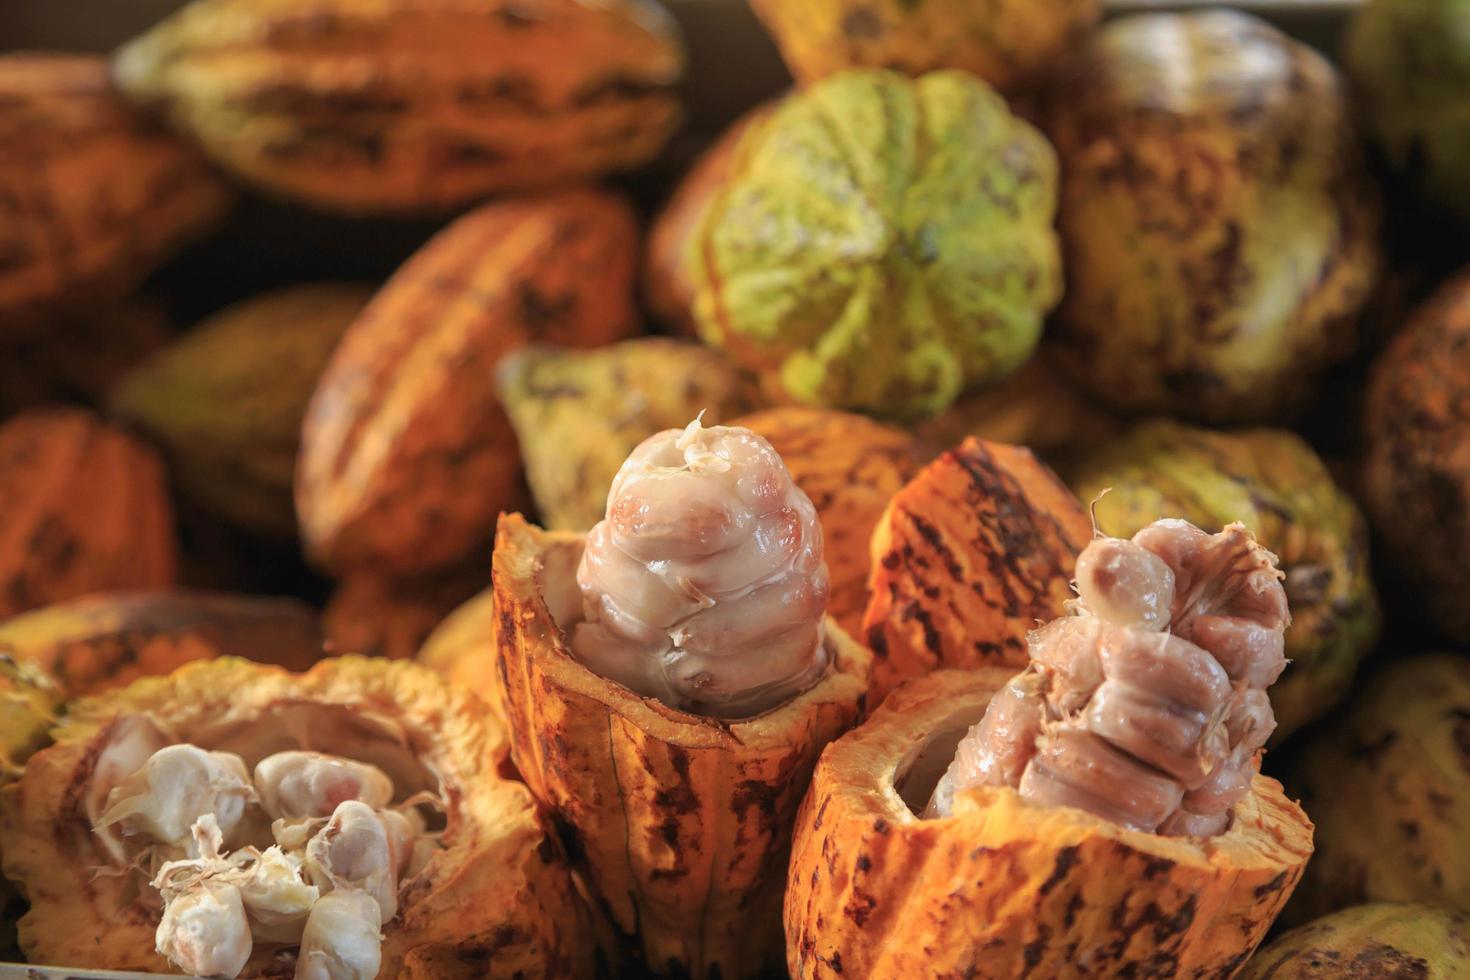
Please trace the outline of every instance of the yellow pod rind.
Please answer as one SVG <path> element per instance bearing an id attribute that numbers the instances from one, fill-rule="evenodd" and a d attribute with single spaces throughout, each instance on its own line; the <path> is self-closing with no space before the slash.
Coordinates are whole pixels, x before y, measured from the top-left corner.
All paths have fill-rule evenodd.
<path id="1" fill-rule="evenodd" d="M 584 977 L 590 975 L 591 953 L 586 920 L 556 846 L 524 785 L 495 776 L 507 750 L 501 729 L 487 721 L 483 705 L 416 664 L 350 657 L 325 661 L 302 675 L 233 658 L 190 664 L 167 677 L 143 679 L 124 689 L 78 701 L 54 732 L 55 744 L 34 756 L 23 779 L 0 793 L 0 817 L 10 832 L 4 857 L 6 875 L 19 884 L 32 906 L 20 924 L 21 945 L 31 960 L 90 968 L 175 972 L 153 949 L 157 914 L 137 904 L 135 881 L 128 875 L 94 874 L 102 859 L 83 806 L 93 768 L 111 730 L 139 714 L 181 739 L 224 739 L 252 765 L 269 752 L 298 745 L 279 715 L 307 703 L 403 733 L 403 746 L 447 787 L 448 818 L 441 846 L 421 872 L 400 884 L 398 916 L 384 924 L 381 976 L 418 978 L 527 977 Z M 280 977 L 281 965 L 270 950 L 257 950 L 241 977 Z M 341 714 L 308 730 L 320 741 L 312 747 L 351 754 L 354 745 L 330 742 Z"/>
<path id="2" fill-rule="evenodd" d="M 541 531 L 514 514 L 502 516 L 494 560 L 494 588 L 498 614 L 495 695 L 511 724 L 514 761 L 533 793 L 552 811 L 598 906 L 617 932 L 614 956 L 664 976 L 747 977 L 782 962 L 779 914 L 791 822 L 819 752 L 864 713 L 870 654 L 827 621 L 832 667 L 818 684 L 786 704 L 749 720 L 728 722 L 683 713 L 601 678 L 575 659 L 560 625 L 575 616 L 579 599 L 573 574 L 585 540 L 578 534 Z"/>
<path id="3" fill-rule="evenodd" d="M 1237 980 L 1388 980 L 1392 977 L 1419 980 L 1456 980 L 1470 975 L 1470 913 L 1434 905 L 1415 903 L 1376 903 L 1347 908 L 1283 934 L 1252 957 Z"/>
<path id="4" fill-rule="evenodd" d="M 1077 809 L 1032 807 L 1011 789 L 985 788 L 958 793 L 952 817 L 926 820 L 916 815 L 949 758 L 924 752 L 931 740 L 951 747 L 1011 675 L 1007 669 L 987 668 L 969 671 L 941 671 L 902 685 L 863 725 L 834 743 L 822 757 L 797 820 L 785 905 L 789 971 L 794 978 L 956 976 L 999 979 L 1114 976 L 1228 977 L 1249 957 L 1288 898 L 1312 852 L 1311 823 L 1274 780 L 1258 775 L 1227 833 L 1208 839 L 1169 838 L 1124 829 Z"/>

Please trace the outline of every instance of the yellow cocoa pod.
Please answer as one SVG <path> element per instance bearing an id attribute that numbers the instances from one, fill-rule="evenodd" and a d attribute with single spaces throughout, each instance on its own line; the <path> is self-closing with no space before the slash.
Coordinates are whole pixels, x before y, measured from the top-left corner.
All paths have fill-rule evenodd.
<path id="1" fill-rule="evenodd" d="M 495 193 L 566 185 L 642 164 L 657 154 L 682 117 L 675 88 L 683 73 L 684 57 L 675 22 L 661 6 L 648 0 L 259 0 L 196 0 L 116 52 L 113 68 L 121 86 L 140 103 L 159 107 L 227 170 L 268 192 L 318 208 L 349 212 L 425 212 L 457 208 Z"/>
<path id="2" fill-rule="evenodd" d="M 37 664 L 12 658 L 0 641 L 0 788 L 20 777 L 26 762 L 33 753 L 49 743 L 49 731 L 63 703 L 61 687 Z M 0 962 L 19 958 L 15 922 L 24 911 L 24 904 L 6 879 L 0 875 Z M 5 841 L 0 835 L 0 852 Z"/>
<path id="3" fill-rule="evenodd" d="M 1357 902 L 1426 901 L 1470 911 L 1470 798 L 1470 658 L 1442 652 L 1392 662 L 1366 681 L 1338 719 L 1316 732 L 1295 757 L 1286 784 L 1298 794 L 1318 825 L 1318 852 L 1287 915 L 1294 924 Z"/>
<path id="4" fill-rule="evenodd" d="M 315 611 L 297 600 L 198 591 L 106 592 L 48 606 L 0 622 L 0 650 L 9 650 L 18 660 L 36 665 L 54 676 L 70 699 L 129 684 L 140 677 L 163 675 L 190 661 L 232 656 L 304 670 L 322 655 L 322 632 Z"/>
<path id="5" fill-rule="evenodd" d="M 577 190 L 483 206 L 442 230 L 393 276 L 343 336 L 307 406 L 294 488 L 299 524 L 309 555 L 333 571 L 370 566 L 377 574 L 406 576 L 452 565 L 490 543 L 497 514 L 517 507 L 524 495 L 515 436 L 492 384 L 496 365 L 506 353 L 533 342 L 588 348 L 630 336 L 637 323 L 631 295 L 638 240 L 635 217 L 622 199 L 599 191 Z"/>
<path id="6" fill-rule="evenodd" d="M 932 462 L 891 499 L 872 536 L 870 594 L 861 634 L 875 654 L 872 703 L 877 704 L 900 682 L 944 667 L 1027 666 L 1027 632 L 1059 616 L 1073 595 L 1070 582 L 1076 556 L 1092 537 L 1092 526 L 1086 511 L 1062 482 L 1027 449 L 970 439 Z"/>
<path id="7" fill-rule="evenodd" d="M 403 659 L 414 657 L 429 635 L 458 605 L 488 585 L 488 570 L 476 568 L 457 568 L 412 579 L 387 578 L 365 570 L 352 573 L 330 595 L 322 620 L 332 652 Z"/>
<path id="8" fill-rule="evenodd" d="M 1052 71 L 1072 44 L 1100 17 L 1099 0 L 923 0 L 869 0 L 860 4 L 844 0 L 751 0 L 753 7 L 777 42 L 788 66 L 797 79 L 806 84 L 848 67 L 890 68 L 915 76 L 939 68 L 957 68 L 972 72 L 1003 91 L 1012 92 Z"/>
<path id="9" fill-rule="evenodd" d="M 585 352 L 534 347 L 512 354 L 502 362 L 498 374 L 501 398 L 518 438 L 533 499 L 548 529 L 586 531 L 604 516 L 608 492 L 622 463 L 643 440 L 665 429 L 683 426 L 704 411 L 706 424 L 725 424 L 733 416 L 753 408 L 758 399 L 753 382 L 720 354 L 701 345 L 662 338 L 639 338 Z"/>
<path id="10" fill-rule="evenodd" d="M 0 101 L 6 108 L 0 119 L 0 334 L 30 330 L 52 315 L 121 300 L 180 247 L 208 229 L 227 209 L 230 194 L 197 153 L 121 99 L 111 88 L 106 59 L 100 56 L 11 53 L 0 56 Z"/>
<path id="11" fill-rule="evenodd" d="M 339 338 L 373 295 L 371 286 L 333 283 L 296 286 L 244 300 L 206 319 L 184 336 L 133 369 L 115 387 L 109 400 L 113 413 L 144 430 L 164 449 L 176 486 L 203 509 L 257 533 L 287 538 L 295 533 L 292 480 L 306 405 Z"/>
<path id="12" fill-rule="evenodd" d="M 829 615 L 848 633 L 859 637 L 863 614 L 869 600 L 870 538 L 889 501 L 921 467 L 921 453 L 914 439 L 905 432 L 858 415 L 831 410 L 792 406 L 766 410 L 737 420 L 730 424 L 747 427 L 768 440 L 780 455 L 797 486 L 813 501 L 822 527 L 823 546 L 830 577 Z"/>
<path id="13" fill-rule="evenodd" d="M 0 617 L 94 592 L 117 589 L 167 587 L 175 583 L 177 547 L 163 464 L 150 448 L 82 409 L 55 407 L 30 410 L 0 425 L 0 499 L 6 500 L 6 517 L 0 530 Z"/>
<path id="14" fill-rule="evenodd" d="M 495 630 L 497 621 L 493 589 L 487 587 L 457 607 L 437 625 L 424 641 L 416 656 L 418 662 L 443 676 L 458 689 L 472 691 L 496 704 L 490 694 L 492 687 L 492 673 L 496 668 Z"/>
<path id="15" fill-rule="evenodd" d="M 1283 934 L 1252 957 L 1237 980 L 1452 980 L 1470 976 L 1470 914 L 1438 906 L 1412 903 L 1380 903 L 1350 907 Z"/>
<path id="16" fill-rule="evenodd" d="M 532 791 L 557 817 L 597 904 L 616 934 L 614 957 L 660 976 L 749 977 L 783 959 L 779 914 L 792 818 L 822 747 L 858 720 L 863 711 L 870 655 L 829 620 L 826 633 L 833 664 L 818 684 L 789 702 L 752 719 L 730 722 L 680 712 L 598 676 L 577 660 L 565 638 L 579 603 L 574 572 L 586 539 L 577 533 L 541 531 L 514 514 L 501 519 L 493 561 L 499 665 L 492 673 L 493 694 L 511 724 L 513 760 Z"/>
<path id="17" fill-rule="evenodd" d="M 396 890 L 397 914 L 382 925 L 380 976 L 418 980 L 527 977 L 556 980 L 591 976 L 591 950 L 586 917 L 547 824 L 524 785 L 496 775 L 507 751 L 503 734 L 476 698 L 455 690 L 430 671 L 411 663 L 349 657 L 325 660 L 303 675 L 231 658 L 189 664 L 167 677 L 143 679 L 124 689 L 74 701 L 51 746 L 34 755 L 23 778 L 0 793 L 0 818 L 8 829 L 4 868 L 32 905 L 20 923 L 20 945 L 33 962 L 64 963 L 80 968 L 173 972 L 154 946 L 160 912 L 139 872 L 122 866 L 93 827 L 108 789 L 162 746 L 181 743 L 238 755 L 249 769 L 276 752 L 305 748 L 375 765 L 390 777 L 395 805 L 426 794 L 443 807 L 443 829 L 425 853 L 413 859 Z M 240 977 L 279 977 L 295 957 L 295 946 L 262 942 L 257 943 Z"/>
<path id="18" fill-rule="evenodd" d="M 1177 13 L 1141 14 L 1112 20 L 1088 42 L 1057 87 L 1047 128 L 1062 163 L 1060 222 L 1068 285 L 1053 331 L 1069 372 L 1100 401 L 1122 412 L 1163 413 L 1215 423 L 1265 421 L 1301 408 L 1322 370 L 1353 351 L 1356 322 L 1382 264 L 1377 189 L 1366 179 L 1345 85 L 1327 58 L 1256 17 L 1224 9 Z"/>
<path id="19" fill-rule="evenodd" d="M 866 723 L 838 740 L 822 756 L 798 818 L 785 902 L 789 973 L 795 978 L 959 976 L 1005 980 L 1016 977 L 1229 976 L 1250 956 L 1291 894 L 1312 852 L 1312 825 L 1274 780 L 1257 775 L 1226 833 L 1207 839 L 1169 837 L 1129 830 L 1077 809 L 1037 807 L 1009 788 L 983 787 L 960 792 L 950 818 L 918 817 L 965 730 L 981 718 L 992 695 L 1012 676 L 1007 668 L 936 672 L 898 687 Z"/>

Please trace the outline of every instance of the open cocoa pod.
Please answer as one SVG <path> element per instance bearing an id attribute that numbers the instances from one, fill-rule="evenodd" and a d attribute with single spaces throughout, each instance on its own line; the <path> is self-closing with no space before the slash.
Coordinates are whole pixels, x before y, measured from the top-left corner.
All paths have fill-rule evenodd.
<path id="1" fill-rule="evenodd" d="M 783 961 L 779 911 L 792 821 L 820 750 L 864 714 L 871 655 L 828 619 L 824 635 L 831 666 L 818 682 L 785 703 L 747 720 L 731 721 L 685 713 L 603 678 L 576 659 L 567 636 L 581 609 L 576 573 L 586 540 L 582 534 L 542 531 L 515 514 L 502 516 L 493 560 L 498 660 L 493 692 L 511 723 L 513 759 L 534 794 L 551 809 L 595 901 L 616 932 L 614 956 L 659 974 L 689 977 L 748 977 Z"/>
<path id="2" fill-rule="evenodd" d="M 8 829 L 4 868 L 32 905 L 20 924 L 20 946 L 32 960 L 86 968 L 289 977 L 317 951 L 311 944 L 331 944 L 343 904 L 367 904 L 372 927 L 355 934 L 378 960 L 353 972 L 309 972 L 313 976 L 399 977 L 583 977 L 592 969 L 585 917 L 568 873 L 525 786 L 496 776 L 497 764 L 507 753 L 500 728 L 486 719 L 483 705 L 416 664 L 351 657 L 324 661 L 303 675 L 230 657 L 187 665 L 165 678 L 146 678 L 122 689 L 75 702 L 55 732 L 55 744 L 32 757 L 23 778 L 0 793 L 0 817 Z M 186 928 L 168 937 L 168 916 L 178 910 L 165 882 L 171 866 L 200 864 L 183 858 L 162 829 L 197 801 L 192 782 L 160 776 L 166 752 L 217 766 L 201 792 L 216 801 L 195 812 L 193 847 L 183 857 L 219 857 L 222 838 L 240 863 L 210 863 L 201 885 L 230 891 L 237 872 L 271 863 L 287 872 L 266 917 L 243 882 L 233 896 L 240 958 L 225 968 L 220 951 L 229 944 L 211 940 L 219 922 L 199 916 L 206 970 L 179 953 L 190 933 Z M 384 890 L 365 893 L 334 877 L 324 884 L 311 863 L 317 841 L 331 832 L 348 806 L 374 813 L 390 828 L 405 828 Z M 273 760 L 372 774 L 344 793 L 341 782 L 311 783 L 326 802 L 326 810 L 290 811 L 286 804 L 288 782 L 268 775 Z M 305 848 L 306 874 L 287 840 L 291 826 L 317 831 Z M 310 892 L 308 907 L 288 917 L 280 901 Z M 333 897 L 338 918 L 318 922 L 318 910 Z M 260 853 L 254 842 L 262 832 L 277 843 Z M 218 801 L 235 792 L 233 808 Z M 213 844 L 199 830 L 213 828 Z"/>
<path id="3" fill-rule="evenodd" d="M 897 688 L 865 724 L 841 738 L 823 754 L 797 820 L 785 905 L 789 972 L 797 978 L 951 976 L 983 978 L 1099 976 L 1228 977 L 1249 957 L 1290 895 L 1312 851 L 1310 822 L 1274 780 L 1257 775 L 1227 832 L 1211 838 L 1167 837 L 1131 830 L 1077 809 L 1033 807 L 1010 788 L 984 787 L 960 791 L 950 817 L 927 820 L 918 816 L 960 739 L 1012 675 L 1006 668 L 940 671 Z"/>

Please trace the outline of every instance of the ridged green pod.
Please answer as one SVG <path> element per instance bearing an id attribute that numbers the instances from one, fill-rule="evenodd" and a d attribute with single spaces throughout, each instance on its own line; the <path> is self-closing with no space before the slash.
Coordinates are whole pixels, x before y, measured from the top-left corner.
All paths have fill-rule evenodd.
<path id="1" fill-rule="evenodd" d="M 936 71 L 915 80 L 885 70 L 855 70 L 833 76 L 784 101 L 752 125 L 737 149 L 731 177 L 713 201 L 691 246 L 698 289 L 695 310 L 702 336 L 753 369 L 764 371 L 797 401 L 897 418 L 938 413 L 968 385 L 1000 379 L 1020 366 L 1035 347 L 1045 314 L 1060 298 L 1062 284 L 1057 241 L 1052 228 L 1056 197 L 1056 158 L 1044 137 L 1009 111 L 1000 96 L 975 77 L 960 71 Z"/>
<path id="2" fill-rule="evenodd" d="M 1081 462 L 1069 482 L 1083 502 L 1092 502 L 1097 528 L 1107 535 L 1129 537 L 1157 519 L 1177 516 L 1211 531 L 1241 520 L 1280 560 L 1293 621 L 1286 634 L 1287 670 L 1269 692 L 1278 723 L 1277 742 L 1345 697 L 1358 665 L 1377 641 L 1381 624 L 1379 602 L 1370 576 L 1367 525 L 1353 500 L 1335 484 L 1324 463 L 1304 440 L 1285 430 L 1260 428 L 1218 432 L 1164 420 L 1140 423 Z"/>

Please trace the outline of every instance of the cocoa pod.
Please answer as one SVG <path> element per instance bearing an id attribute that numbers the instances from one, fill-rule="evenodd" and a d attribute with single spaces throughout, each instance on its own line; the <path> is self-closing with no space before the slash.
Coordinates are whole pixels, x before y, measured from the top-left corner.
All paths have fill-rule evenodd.
<path id="1" fill-rule="evenodd" d="M 230 195 L 199 154 L 128 105 L 110 86 L 106 59 L 99 56 L 13 53 L 0 55 L 0 229 L 0 335 L 32 331 L 54 314 L 108 304 L 123 298 L 180 247 L 209 228 L 226 211 Z"/>
<path id="2" fill-rule="evenodd" d="M 0 426 L 0 500 L 5 501 L 6 520 L 0 526 L 0 617 L 94 592 L 127 588 L 169 587 L 174 583 L 178 559 L 175 531 L 163 464 L 151 449 L 83 409 L 56 407 L 29 410 Z"/>
<path id="3" fill-rule="evenodd" d="M 746 721 L 725 721 L 681 712 L 598 676 L 574 657 L 565 633 L 576 613 L 575 569 L 586 539 L 577 533 L 540 531 L 515 514 L 501 519 L 494 556 L 494 594 L 497 611 L 497 669 L 491 672 L 499 708 L 511 722 L 512 758 L 534 795 L 555 815 L 601 912 L 612 925 L 617 946 L 611 951 L 629 970 L 678 977 L 749 977 L 783 960 L 779 913 L 792 819 L 822 747 L 857 721 L 863 714 L 871 655 L 828 620 L 826 633 L 833 664 L 818 684 L 781 706 Z"/>
<path id="4" fill-rule="evenodd" d="M 177 488 L 201 508 L 253 532 L 287 539 L 295 533 L 292 481 L 307 402 L 340 337 L 373 295 L 368 285 L 325 283 L 295 286 L 248 299 L 211 316 L 173 344 L 136 367 L 117 384 L 109 400 L 113 412 L 147 432 L 164 450 Z"/>
<path id="5" fill-rule="evenodd" d="M 379 574 L 404 576 L 450 565 L 490 543 L 496 516 L 524 499 L 516 440 L 491 383 L 502 356 L 533 341 L 584 348 L 630 336 L 637 324 L 630 293 L 638 241 L 635 217 L 622 199 L 587 189 L 486 206 L 459 219 L 433 238 L 394 275 L 342 337 L 307 407 L 294 495 L 307 554 L 330 570 L 370 567 Z"/>
<path id="6" fill-rule="evenodd" d="M 37 665 L 55 677 L 70 699 L 125 685 L 141 677 L 163 675 L 188 662 L 231 655 L 302 671 L 320 659 L 324 647 L 317 614 L 298 600 L 199 591 L 109 592 L 48 606 L 0 622 L 0 647 L 21 661 Z"/>
<path id="7" fill-rule="evenodd" d="M 768 440 L 780 455 L 797 486 L 814 502 L 822 528 L 824 549 L 830 577 L 829 615 L 854 637 L 861 636 L 861 621 L 869 600 L 870 538 L 890 499 L 909 481 L 921 467 L 922 454 L 915 440 L 903 431 L 857 415 L 831 410 L 789 406 L 754 413 L 730 424 L 745 426 Z"/>
<path id="8" fill-rule="evenodd" d="M 1029 662 L 1026 635 L 1038 623 L 1059 617 L 1072 594 L 1070 582 L 1076 555 L 1093 536 L 1087 512 L 1054 473 L 1025 449 L 971 438 L 934 461 L 892 498 L 872 537 L 871 595 L 861 633 L 875 654 L 872 703 L 878 704 L 897 683 L 945 667 L 1008 666 L 1020 670 Z"/>
<path id="9" fill-rule="evenodd" d="M 370 3 L 362 0 L 197 0 L 117 51 L 113 65 L 122 88 L 142 103 L 158 107 L 231 173 L 273 194 L 324 209 L 351 212 L 444 211 L 496 193 L 562 186 L 638 165 L 658 154 L 682 113 L 674 88 L 683 74 L 684 57 L 676 26 L 664 8 L 647 0 L 469 0 L 461 2 Z"/>
<path id="10" fill-rule="evenodd" d="M 865 724 L 834 742 L 821 757 L 797 821 L 785 903 L 789 971 L 793 978 L 960 976 L 996 980 L 1024 977 L 1230 977 L 1247 960 L 1285 904 L 1312 853 L 1312 824 L 1275 781 L 1257 774 L 1228 831 L 1209 839 L 1169 837 L 1124 828 L 1078 809 L 1033 806 L 1007 786 L 961 790 L 950 817 L 929 819 L 918 816 L 965 730 L 982 716 L 991 697 L 1012 676 L 1008 669 L 937 671 L 899 686 Z"/>
<path id="11" fill-rule="evenodd" d="M 488 569 L 474 568 L 450 570 L 419 578 L 403 580 L 387 578 L 365 571 L 351 573 L 330 596 L 323 617 L 325 633 L 333 653 L 405 659 L 414 657 L 434 630 L 459 605 L 489 585 Z"/>

